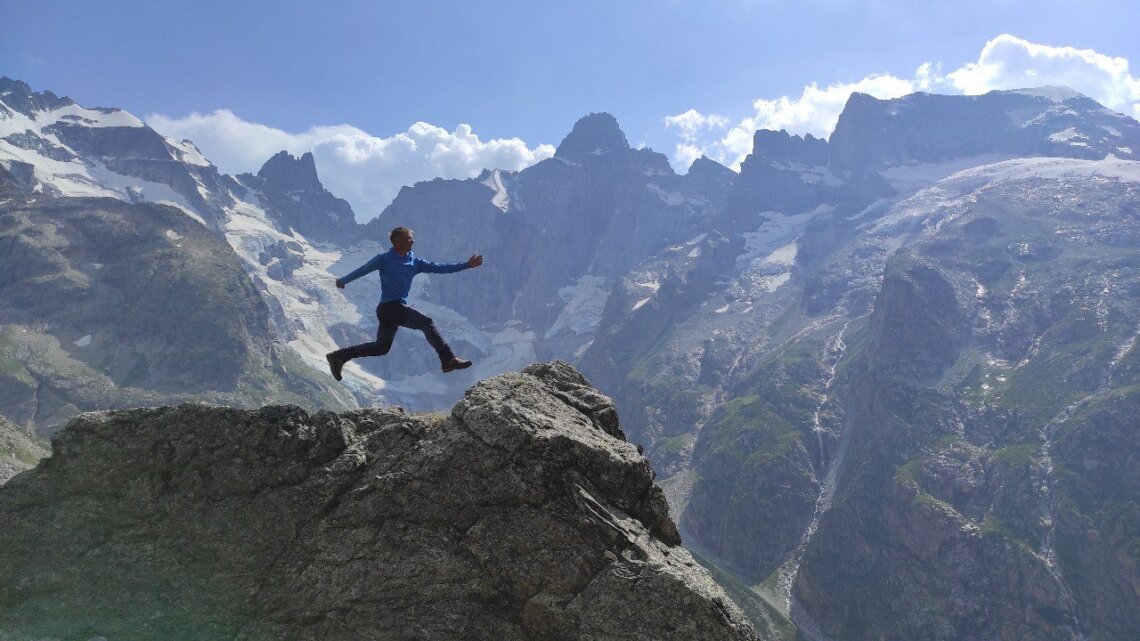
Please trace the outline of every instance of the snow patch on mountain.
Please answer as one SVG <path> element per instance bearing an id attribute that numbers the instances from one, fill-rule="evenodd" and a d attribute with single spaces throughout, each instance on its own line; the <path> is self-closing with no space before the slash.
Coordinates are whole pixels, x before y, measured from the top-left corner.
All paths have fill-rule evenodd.
<path id="1" fill-rule="evenodd" d="M 912 193 L 936 183 L 958 172 L 981 165 L 987 165 L 1013 159 L 1015 156 L 996 154 L 988 154 L 956 159 L 950 161 L 938 163 L 922 163 L 894 166 L 889 168 L 882 172 L 883 177 L 898 191 L 902 193 Z"/>
<path id="2" fill-rule="evenodd" d="M 227 213 L 225 236 L 263 293 L 268 294 L 280 307 L 284 318 L 277 318 L 278 332 L 292 349 L 309 365 L 319 371 L 327 369 L 325 354 L 338 348 L 330 336 L 329 327 L 341 323 L 359 323 L 363 318 L 357 307 L 337 289 L 331 271 L 342 258 L 342 252 L 336 249 L 316 246 L 296 232 L 286 234 L 275 229 L 263 208 L 246 201 L 238 201 Z M 301 257 L 301 265 L 285 278 L 275 278 L 269 274 L 269 264 L 262 264 L 261 256 L 278 242 L 294 248 L 295 254 Z M 374 390 L 385 388 L 386 382 L 351 363 L 344 369 L 349 388 Z"/>
<path id="3" fill-rule="evenodd" d="M 786 267 L 790 267 L 794 265 L 795 259 L 798 253 L 798 244 L 793 242 L 780 248 L 773 252 L 763 259 L 762 264 Z"/>
<path id="4" fill-rule="evenodd" d="M 146 126 L 142 121 L 128 112 L 116 109 L 88 109 L 75 104 L 71 104 L 57 109 L 38 113 L 36 121 L 56 121 L 60 120 L 72 122 L 89 127 L 119 127 L 138 128 Z"/>
<path id="5" fill-rule="evenodd" d="M 506 213 L 509 209 L 511 200 L 508 192 L 503 182 L 500 170 L 496 169 L 490 172 L 490 175 L 482 183 L 495 192 L 492 198 L 492 205 Z"/>
<path id="6" fill-rule="evenodd" d="M 208 167 L 212 165 L 195 145 L 191 140 L 184 140 L 176 142 L 171 139 L 167 138 L 167 143 L 171 145 L 176 151 L 181 161 L 185 163 L 202 167 Z"/>
<path id="7" fill-rule="evenodd" d="M 765 263 L 771 256 L 776 255 L 776 260 L 784 260 L 790 250 L 793 263 L 796 254 L 795 241 L 802 234 L 807 222 L 816 216 L 832 211 L 835 207 L 828 205 L 822 205 L 810 211 L 790 216 L 786 216 L 777 212 L 764 212 L 763 216 L 765 220 L 755 232 L 745 232 L 741 234 L 745 240 L 745 251 L 736 258 L 737 269 L 743 271 L 754 265 L 764 266 L 777 263 Z"/>
<path id="8" fill-rule="evenodd" d="M 543 336 L 548 340 L 564 330 L 579 335 L 595 330 L 600 323 L 605 304 L 609 294 L 604 277 L 586 275 L 577 279 L 575 284 L 560 288 L 558 292 L 565 305 L 556 320 Z"/>
<path id="9" fill-rule="evenodd" d="M 643 306 L 650 301 L 653 295 L 659 290 L 661 285 L 659 280 L 655 279 L 651 279 L 643 282 L 634 281 L 632 284 L 637 287 L 648 290 L 649 295 L 637 301 L 633 306 L 631 311 L 636 310 Z"/>
<path id="10" fill-rule="evenodd" d="M 868 223 L 868 233 L 882 238 L 882 245 L 892 252 L 903 244 L 907 238 L 919 233 L 933 234 L 961 215 L 963 199 L 971 198 L 981 186 L 1022 181 L 1029 178 L 1059 179 L 1097 177 L 1140 184 L 1140 161 L 1123 160 L 1110 155 L 1102 160 L 1087 160 L 1066 158 L 1040 157 L 1013 159 L 970 168 L 955 173 L 932 186 L 921 190 L 901 201 L 879 220 Z"/>

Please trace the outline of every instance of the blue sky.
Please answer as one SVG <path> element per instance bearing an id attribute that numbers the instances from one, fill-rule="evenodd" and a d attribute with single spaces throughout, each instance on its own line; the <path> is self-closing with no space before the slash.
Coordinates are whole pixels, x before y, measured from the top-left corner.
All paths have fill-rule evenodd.
<path id="1" fill-rule="evenodd" d="M 761 126 L 826 136 L 852 89 L 887 98 L 917 90 L 968 94 L 1032 84 L 1067 84 L 1127 114 L 1140 117 L 1140 83 L 1128 63 L 1140 64 L 1140 3 L 1131 1 L 931 1 L 695 0 L 443 2 L 103 2 L 0 0 L 0 73 L 75 99 L 84 106 L 117 106 L 134 113 L 167 135 L 191 138 L 224 172 L 255 171 L 275 150 L 314 151 L 324 184 L 352 202 L 361 220 L 376 216 L 400 185 L 437 176 L 468 177 L 489 166 L 518 170 L 549 155 L 579 117 L 598 110 L 614 113 L 630 141 L 666 153 L 680 172 L 700 153 L 733 167 L 750 149 L 751 131 Z"/>

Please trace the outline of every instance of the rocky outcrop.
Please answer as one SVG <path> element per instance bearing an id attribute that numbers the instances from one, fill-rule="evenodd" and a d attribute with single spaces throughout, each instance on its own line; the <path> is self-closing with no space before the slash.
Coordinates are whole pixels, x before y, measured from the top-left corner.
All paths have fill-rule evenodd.
<path id="1" fill-rule="evenodd" d="M 568 365 L 554 361 L 478 383 L 447 415 L 410 415 L 397 408 L 311 414 L 284 405 L 251 411 L 196 405 L 81 415 L 54 440 L 52 458 L 0 489 L 0 569 L 0 638 L 229 639 L 756 639 L 740 611 L 683 548 L 649 464 L 623 437 L 612 403 Z"/>
<path id="2" fill-rule="evenodd" d="M 30 116 L 39 111 L 48 111 L 76 104 L 69 97 L 59 97 L 50 91 L 38 92 L 33 92 L 30 86 L 19 80 L 6 77 L 0 77 L 0 94 L 5 97 L 4 103 L 19 113 Z"/>

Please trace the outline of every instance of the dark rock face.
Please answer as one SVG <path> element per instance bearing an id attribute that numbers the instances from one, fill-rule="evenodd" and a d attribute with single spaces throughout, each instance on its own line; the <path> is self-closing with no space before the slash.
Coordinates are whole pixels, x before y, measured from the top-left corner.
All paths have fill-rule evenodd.
<path id="1" fill-rule="evenodd" d="M 751 155 L 754 162 L 768 163 L 772 162 L 802 165 L 806 167 L 823 166 L 829 162 L 827 141 L 808 134 L 804 137 L 790 135 L 785 131 L 760 130 L 755 133 L 753 140 L 753 151 Z"/>
<path id="2" fill-rule="evenodd" d="M 613 405 L 570 367 L 557 361 L 485 381 L 472 388 L 447 417 L 406 415 L 400 408 L 310 415 L 294 407 L 268 407 L 252 412 L 197 405 L 82 415 L 55 439 L 52 458 L 0 489 L 0 512 L 6 525 L 0 532 L 0 638 L 242 639 L 756 639 L 742 614 L 682 547 L 648 463 L 621 436 Z"/>
<path id="3" fill-rule="evenodd" d="M 922 384 L 936 381 L 956 358 L 966 323 L 959 308 L 953 287 L 934 267 L 922 264 L 913 264 L 905 255 L 896 257 L 889 265 L 871 317 L 871 333 L 873 340 L 868 352 L 873 355 L 875 367 L 910 384 Z"/>
<path id="4" fill-rule="evenodd" d="M 604 113 L 593 113 L 578 120 L 569 135 L 561 142 L 556 151 L 556 157 L 570 159 L 579 159 L 585 156 L 624 151 L 630 148 L 628 141 L 618 125 L 617 120 L 610 114 Z"/>
<path id="5" fill-rule="evenodd" d="M 285 151 L 281 151 L 266 162 L 256 175 L 242 174 L 236 179 L 247 187 L 259 193 L 261 202 L 270 218 L 282 232 L 294 230 L 312 241 L 350 243 L 359 240 L 360 227 L 348 202 L 335 196 L 326 190 L 318 178 L 312 153 L 305 153 L 298 159 Z"/>
<path id="6" fill-rule="evenodd" d="M 4 95 L 4 103 L 24 115 L 31 115 L 37 111 L 49 110 L 75 104 L 70 98 L 57 96 L 50 91 L 40 92 L 33 92 L 30 86 L 21 81 L 6 77 L 0 77 L 0 95 Z"/>
<path id="7" fill-rule="evenodd" d="M 275 191 L 322 191 L 324 188 L 318 178 L 312 153 L 305 153 L 299 158 L 294 157 L 285 151 L 281 151 L 269 159 L 257 173 L 257 177 L 265 181 L 266 187 Z"/>

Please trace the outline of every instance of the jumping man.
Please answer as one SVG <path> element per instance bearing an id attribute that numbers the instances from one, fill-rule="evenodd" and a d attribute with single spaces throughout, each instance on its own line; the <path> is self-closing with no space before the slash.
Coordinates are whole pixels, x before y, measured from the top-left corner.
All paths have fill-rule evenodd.
<path id="1" fill-rule="evenodd" d="M 343 289 L 347 284 L 373 271 L 379 271 L 381 280 L 381 299 L 376 311 L 379 321 L 379 327 L 376 341 L 334 351 L 326 355 L 333 378 L 342 380 L 341 370 L 344 364 L 353 358 L 384 355 L 389 351 L 398 328 L 402 326 L 422 331 L 440 358 L 443 373 L 470 367 L 472 362 L 456 357 L 444 340 L 431 319 L 408 305 L 407 300 L 413 278 L 419 273 L 452 273 L 481 266 L 483 259 L 481 255 L 472 255 L 465 263 L 437 264 L 418 257 L 411 251 L 414 243 L 413 230 L 398 226 L 390 232 L 391 249 L 374 257 L 358 269 L 336 281 L 336 287 Z"/>

